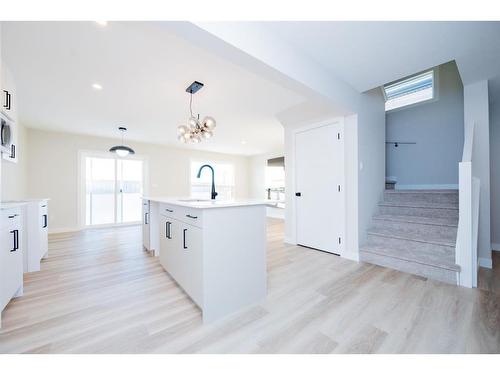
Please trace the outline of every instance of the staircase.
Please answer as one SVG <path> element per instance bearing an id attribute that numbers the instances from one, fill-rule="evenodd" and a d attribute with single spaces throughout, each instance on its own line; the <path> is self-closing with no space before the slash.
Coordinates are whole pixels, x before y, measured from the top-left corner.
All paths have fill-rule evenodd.
<path id="1" fill-rule="evenodd" d="M 378 212 L 373 218 L 372 225 L 368 232 L 367 240 L 360 250 L 360 260 L 448 283 L 457 284 L 457 274 L 461 269 L 455 262 L 455 250 L 458 222 L 458 190 L 385 190 L 384 195 L 384 201 L 380 202 Z"/>

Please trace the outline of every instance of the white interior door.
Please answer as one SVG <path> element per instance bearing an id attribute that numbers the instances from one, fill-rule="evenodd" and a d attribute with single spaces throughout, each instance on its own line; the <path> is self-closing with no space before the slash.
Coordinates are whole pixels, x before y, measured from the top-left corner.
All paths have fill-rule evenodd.
<path id="1" fill-rule="evenodd" d="M 341 255 L 344 242 L 345 214 L 344 187 L 344 155 L 343 124 L 335 123 L 302 131 L 295 133 L 295 182 L 296 234 L 297 244 Z"/>

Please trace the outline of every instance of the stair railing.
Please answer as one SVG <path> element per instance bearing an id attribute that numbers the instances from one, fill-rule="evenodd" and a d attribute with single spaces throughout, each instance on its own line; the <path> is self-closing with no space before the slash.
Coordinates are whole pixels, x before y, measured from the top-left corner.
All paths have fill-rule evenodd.
<path id="1" fill-rule="evenodd" d="M 461 268 L 457 278 L 457 284 L 466 287 L 477 287 L 478 256 L 477 255 L 479 207 L 480 180 L 473 176 L 473 166 L 472 159 L 473 155 L 475 122 L 467 130 L 465 134 L 462 162 L 459 163 L 459 219 L 456 246 L 456 263 Z"/>

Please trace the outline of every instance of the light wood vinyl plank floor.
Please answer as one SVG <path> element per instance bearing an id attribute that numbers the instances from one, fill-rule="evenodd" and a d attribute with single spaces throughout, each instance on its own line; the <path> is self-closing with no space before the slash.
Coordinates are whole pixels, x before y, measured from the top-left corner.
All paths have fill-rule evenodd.
<path id="1" fill-rule="evenodd" d="M 42 271 L 25 275 L 24 296 L 13 300 L 3 312 L 3 327 L 0 333 L 0 353 L 500 353 L 500 254 L 494 253 L 494 270 L 481 269 L 478 289 L 468 289 L 445 284 L 370 264 L 358 263 L 325 253 L 283 243 L 283 221 L 275 219 L 268 219 L 268 297 L 262 304 L 250 307 L 214 324 L 202 325 L 200 311 L 160 266 L 158 259 L 150 256 L 142 250 L 141 228 L 137 226 L 105 229 L 96 229 L 50 236 L 49 258 L 42 262 Z"/>

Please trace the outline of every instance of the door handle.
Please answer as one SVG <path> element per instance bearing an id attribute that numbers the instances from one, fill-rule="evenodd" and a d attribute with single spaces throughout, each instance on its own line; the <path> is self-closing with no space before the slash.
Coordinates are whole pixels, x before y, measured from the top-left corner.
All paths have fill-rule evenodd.
<path id="1" fill-rule="evenodd" d="M 183 249 L 188 249 L 188 247 L 186 245 L 186 235 L 187 229 L 183 229 Z"/>
<path id="2" fill-rule="evenodd" d="M 198 217 L 197 216 L 193 216 L 189 214 L 187 214 L 186 217 L 193 219 L 197 219 Z"/>
<path id="3" fill-rule="evenodd" d="M 14 159 L 16 156 L 16 147 L 13 143 L 11 146 L 11 151 L 10 158 Z"/>
<path id="4" fill-rule="evenodd" d="M 146 211 L 144 219 L 145 224 L 148 224 L 148 214 Z"/>
<path id="5" fill-rule="evenodd" d="M 168 212 L 172 213 L 173 211 L 173 210 L 166 208 L 165 210 Z"/>
<path id="6" fill-rule="evenodd" d="M 43 215 L 44 223 L 42 228 L 47 228 L 48 222 L 48 215 L 46 214 Z"/>
<path id="7" fill-rule="evenodd" d="M 300 197 L 301 197 L 301 192 L 297 192 L 296 191 L 295 196 Z"/>
<path id="8" fill-rule="evenodd" d="M 11 110 L 11 95 L 7 90 L 7 108 L 5 109 L 10 110 Z"/>

